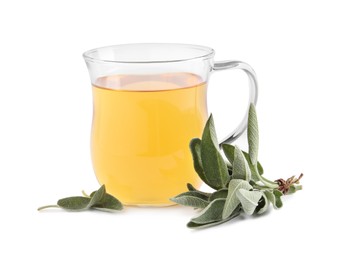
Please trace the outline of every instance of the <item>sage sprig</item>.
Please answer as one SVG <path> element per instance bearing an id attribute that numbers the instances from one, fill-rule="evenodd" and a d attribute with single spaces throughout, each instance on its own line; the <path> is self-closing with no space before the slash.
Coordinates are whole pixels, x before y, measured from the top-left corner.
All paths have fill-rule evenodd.
<path id="1" fill-rule="evenodd" d="M 212 114 L 208 119 L 203 132 L 202 139 L 196 138 L 192 139 L 190 143 L 190 148 L 192 155 L 195 170 L 203 182 L 215 190 L 211 193 L 203 192 L 198 190 L 190 184 L 187 184 L 188 191 L 171 198 L 175 203 L 196 208 L 201 210 L 197 216 L 191 219 L 187 226 L 190 228 L 198 228 L 209 227 L 224 223 L 238 216 L 243 212 L 248 215 L 258 214 L 262 214 L 268 210 L 270 203 L 276 209 L 281 208 L 283 204 L 281 198 L 284 195 L 291 194 L 303 188 L 299 184 L 302 174 L 297 178 L 291 177 L 286 180 L 282 179 L 271 181 L 263 176 L 264 171 L 262 166 L 258 161 L 259 139 L 259 134 L 257 118 L 255 106 L 251 103 L 248 113 L 248 127 L 247 131 L 248 143 L 248 152 L 242 151 L 239 147 L 229 144 L 221 144 L 222 152 L 220 150 L 216 135 L 214 123 Z"/>
<path id="2" fill-rule="evenodd" d="M 39 211 L 48 208 L 60 208 L 69 211 L 83 211 L 93 209 L 110 212 L 119 211 L 123 209 L 123 205 L 118 199 L 111 195 L 106 192 L 105 185 L 102 185 L 97 191 L 93 191 L 89 196 L 83 192 L 83 196 L 77 196 L 69 197 L 58 200 L 57 205 L 49 205 L 38 208 Z"/>

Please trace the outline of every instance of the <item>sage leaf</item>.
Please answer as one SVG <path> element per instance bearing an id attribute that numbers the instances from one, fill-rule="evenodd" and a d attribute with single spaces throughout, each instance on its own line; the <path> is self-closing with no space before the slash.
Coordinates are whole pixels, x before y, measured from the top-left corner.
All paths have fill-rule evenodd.
<path id="1" fill-rule="evenodd" d="M 288 192 L 285 194 L 288 195 L 292 194 L 299 190 L 302 190 L 302 185 L 297 185 L 293 184 L 295 185 L 290 186 Z"/>
<path id="2" fill-rule="evenodd" d="M 228 195 L 226 199 L 225 204 L 223 208 L 223 212 L 222 217 L 224 219 L 228 218 L 240 203 L 240 202 L 237 196 L 236 197 L 236 192 L 240 189 L 242 189 L 249 190 L 253 188 L 247 181 L 239 179 L 232 179 L 229 184 L 228 189 Z"/>
<path id="3" fill-rule="evenodd" d="M 111 195 L 107 193 L 106 193 L 100 201 L 94 205 L 92 207 L 98 210 L 111 212 L 112 211 L 119 211 L 123 209 L 123 205 L 122 204 L 118 199 Z"/>
<path id="4" fill-rule="evenodd" d="M 197 190 L 192 184 L 188 183 L 187 182 L 187 187 L 188 191 L 197 191 Z"/>
<path id="5" fill-rule="evenodd" d="M 52 207 L 57 207 L 61 208 L 65 210 L 74 211 L 81 211 L 91 209 L 95 209 L 103 211 L 114 211 L 120 210 L 124 207 L 119 200 L 110 194 L 106 193 L 105 185 L 103 185 L 96 191 L 92 192 L 89 197 L 83 190 L 84 197 L 77 196 L 65 198 L 58 200 L 57 205 L 49 205 L 38 208 L 40 210 Z"/>
<path id="6" fill-rule="evenodd" d="M 245 180 L 249 182 L 249 181 L 251 177 L 251 171 L 250 169 L 247 161 L 241 150 L 236 146 L 235 147 L 234 156 L 233 167 L 232 178 L 235 179 L 241 179 Z"/>
<path id="7" fill-rule="evenodd" d="M 267 197 L 263 191 L 262 193 L 262 197 L 259 202 L 257 208 L 255 210 L 256 213 L 260 215 L 261 214 L 265 213 L 268 210 L 269 206 L 269 202 L 267 198 Z"/>
<path id="8" fill-rule="evenodd" d="M 230 163 L 233 164 L 234 158 L 234 152 L 235 146 L 234 146 L 230 144 L 222 143 L 221 146 L 224 153 Z"/>
<path id="9" fill-rule="evenodd" d="M 217 139 L 212 114 L 208 120 L 205 126 L 202 137 L 201 154 L 202 164 L 207 181 L 209 186 L 215 189 L 219 189 L 227 186 L 228 181 L 229 183 L 230 178 L 226 164 L 222 156 L 219 151 L 219 145 Z"/>
<path id="10" fill-rule="evenodd" d="M 188 206 L 196 208 L 203 208 L 207 207 L 209 203 L 208 201 L 208 197 L 205 196 L 195 191 L 189 191 L 178 195 L 176 197 L 170 198 L 170 200 L 176 203 L 181 205 Z"/>
<path id="11" fill-rule="evenodd" d="M 205 224 L 218 221 L 222 219 L 222 215 L 223 207 L 225 203 L 226 199 L 215 199 L 214 201 L 210 202 L 210 203 L 207 207 L 202 210 L 198 216 L 190 220 L 193 222 L 197 224 Z"/>
<path id="12" fill-rule="evenodd" d="M 209 200 L 210 201 L 212 201 L 219 198 L 223 198 L 226 199 L 228 194 L 228 190 L 227 188 L 223 188 L 223 189 L 218 190 L 210 195 Z"/>
<path id="13" fill-rule="evenodd" d="M 237 207 L 234 211 L 228 218 L 219 220 L 214 222 L 207 223 L 201 224 L 196 223 L 192 221 L 190 221 L 187 225 L 188 228 L 199 229 L 215 226 L 229 221 L 240 215 L 241 211 L 241 208 L 239 207 Z"/>
<path id="14" fill-rule="evenodd" d="M 259 138 L 258 125 L 256 111 L 255 106 L 254 104 L 250 104 L 248 116 L 248 123 L 247 134 L 248 138 L 249 152 L 250 160 L 253 165 L 256 165 L 258 156 Z"/>
<path id="15" fill-rule="evenodd" d="M 73 197 L 69 197 L 58 200 L 57 204 L 60 208 L 71 211 L 80 211 L 88 209 L 88 206 L 91 199 L 86 197 L 75 196 Z"/>
<path id="16" fill-rule="evenodd" d="M 262 196 L 262 192 L 258 191 L 250 191 L 243 189 L 239 189 L 236 193 L 236 195 L 241 203 L 242 207 L 244 211 L 247 215 L 252 215 L 254 212 L 257 206 L 259 201 Z"/>
<path id="17" fill-rule="evenodd" d="M 275 203 L 276 208 L 281 208 L 283 205 L 281 198 L 283 194 L 282 192 L 276 189 L 274 189 L 273 192 L 274 195 L 276 200 Z"/>
<path id="18" fill-rule="evenodd" d="M 242 152 L 248 163 L 248 165 L 251 171 L 251 179 L 255 181 L 255 182 L 259 181 L 259 177 L 258 179 L 256 171 L 261 175 L 263 174 L 263 168 L 259 161 L 258 163 L 257 161 L 257 168 L 256 170 L 256 166 L 253 165 L 250 160 L 249 154 L 244 151 L 242 151 Z M 229 161 L 229 162 L 233 164 L 234 160 L 234 154 L 235 146 L 228 144 L 222 144 L 222 149 L 224 153 Z"/>
<path id="19" fill-rule="evenodd" d="M 273 190 L 268 190 L 264 191 L 264 192 L 268 199 L 272 204 L 275 209 L 281 208 L 282 206 L 282 202 L 281 197 L 283 194 L 279 190 L 275 189 Z"/>
<path id="20" fill-rule="evenodd" d="M 211 193 L 201 191 L 195 188 L 192 184 L 188 183 L 187 184 L 188 191 L 193 191 L 202 195 L 202 196 L 206 196 L 204 197 L 209 198 L 211 194 Z"/>
<path id="21" fill-rule="evenodd" d="M 201 141 L 199 138 L 196 138 L 192 139 L 189 146 L 190 146 L 190 148 L 193 160 L 194 166 L 194 168 L 196 172 L 199 176 L 203 182 L 210 186 L 210 185 L 203 169 L 202 163 L 201 152 Z"/>
<path id="22" fill-rule="evenodd" d="M 88 205 L 88 208 L 92 207 L 94 205 L 100 202 L 104 196 L 106 192 L 106 190 L 105 185 L 102 185 L 97 191 L 90 193 L 94 195 L 90 196 L 91 197 L 90 201 Z"/>

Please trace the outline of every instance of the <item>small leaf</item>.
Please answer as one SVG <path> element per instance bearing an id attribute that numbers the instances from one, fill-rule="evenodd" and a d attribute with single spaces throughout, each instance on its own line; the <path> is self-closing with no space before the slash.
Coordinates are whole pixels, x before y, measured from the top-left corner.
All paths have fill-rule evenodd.
<path id="1" fill-rule="evenodd" d="M 263 176 L 264 170 L 262 166 L 259 162 L 257 162 L 257 166 L 258 172 L 261 176 L 262 174 Z"/>
<path id="2" fill-rule="evenodd" d="M 223 207 L 225 203 L 226 200 L 224 199 L 215 199 L 214 201 L 210 202 L 210 203 L 207 207 L 202 210 L 198 216 L 190 220 L 193 222 L 197 224 L 205 224 L 218 221 L 222 219 L 222 215 Z"/>
<path id="3" fill-rule="evenodd" d="M 235 179 L 241 179 L 245 180 L 249 182 L 249 181 L 251 177 L 251 171 L 250 169 L 247 161 L 241 150 L 236 146 L 235 147 L 234 155 L 233 168 L 233 173 L 232 178 Z"/>
<path id="4" fill-rule="evenodd" d="M 249 150 L 249 154 L 251 162 L 255 166 L 257 162 L 258 154 L 259 138 L 258 125 L 256 111 L 254 104 L 250 104 L 248 116 L 248 126 L 247 131 Z"/>
<path id="5" fill-rule="evenodd" d="M 299 190 L 302 190 L 302 185 L 296 185 L 294 184 L 290 186 L 288 192 L 285 194 L 288 195 L 292 194 Z"/>
<path id="6" fill-rule="evenodd" d="M 194 191 L 201 194 L 201 195 L 206 197 L 208 198 L 210 197 L 211 193 L 201 191 L 195 188 L 192 184 L 188 183 L 187 184 L 188 191 Z"/>
<path id="7" fill-rule="evenodd" d="M 201 148 L 201 156 L 203 169 L 208 182 L 207 184 L 211 187 L 215 189 L 219 189 L 225 187 L 230 179 L 230 178 L 226 164 L 222 156 L 219 151 L 219 145 L 217 139 L 212 114 L 208 120 L 206 124 L 203 132 Z"/>
<path id="8" fill-rule="evenodd" d="M 228 195 L 224 206 L 222 218 L 224 219 L 228 218 L 237 207 L 240 203 L 239 199 L 237 198 L 236 193 L 239 189 L 243 189 L 248 190 L 252 189 L 252 186 L 246 181 L 238 179 L 232 179 L 229 184 L 228 189 Z"/>
<path id="9" fill-rule="evenodd" d="M 208 201 L 208 197 L 204 196 L 201 194 L 195 191 L 189 191 L 178 195 L 176 197 L 170 198 L 170 200 L 178 204 L 185 205 L 183 206 L 188 206 L 196 208 L 203 208 L 207 207 L 209 203 Z"/>
<path id="10" fill-rule="evenodd" d="M 281 197 L 283 194 L 279 190 L 275 189 L 273 190 L 268 190 L 264 191 L 264 192 L 268 199 L 273 205 L 274 208 L 276 209 L 281 208 L 283 204 L 282 203 Z"/>
<path id="11" fill-rule="evenodd" d="M 242 207 L 244 211 L 247 215 L 252 215 L 254 212 L 257 206 L 259 201 L 262 196 L 262 192 L 258 191 L 250 191 L 243 189 L 239 189 L 236 193 L 236 194 L 238 198 L 241 203 Z"/>
<path id="12" fill-rule="evenodd" d="M 276 200 L 275 204 L 276 208 L 281 208 L 283 205 L 281 198 L 281 197 L 283 194 L 282 192 L 276 189 L 274 189 L 273 192 L 274 195 Z"/>
<path id="13" fill-rule="evenodd" d="M 188 183 L 187 182 L 187 187 L 188 191 L 196 191 L 197 190 L 192 184 Z"/>
<path id="14" fill-rule="evenodd" d="M 214 226 L 219 225 L 223 223 L 227 222 L 240 215 L 241 209 L 240 207 L 237 207 L 234 211 L 228 218 L 219 220 L 214 222 L 208 223 L 200 224 L 190 221 L 187 225 L 187 227 L 195 229 L 200 229 Z"/>
<path id="15" fill-rule="evenodd" d="M 201 152 L 201 141 L 199 138 L 195 138 L 191 140 L 190 144 L 190 148 L 193 160 L 194 166 L 194 168 L 196 172 L 199 176 L 203 182 L 210 186 L 208 182 L 207 178 L 203 169 L 202 163 Z"/>
<path id="16" fill-rule="evenodd" d="M 111 195 L 107 193 L 106 193 L 100 201 L 94 205 L 93 206 L 95 209 L 103 211 L 119 211 L 123 209 L 123 205 L 122 204 L 118 199 Z"/>
<path id="17" fill-rule="evenodd" d="M 105 185 L 103 185 L 96 191 L 91 193 L 92 196 L 89 197 L 91 197 L 90 201 L 88 205 L 88 209 L 89 208 L 96 204 L 100 202 L 104 196 L 106 192 Z"/>
<path id="18" fill-rule="evenodd" d="M 260 215 L 261 214 L 265 213 L 268 210 L 269 206 L 269 202 L 266 195 L 265 195 L 263 191 L 262 193 L 262 197 L 259 202 L 257 208 L 255 210 L 256 213 Z"/>
<path id="19" fill-rule="evenodd" d="M 209 201 L 212 201 L 219 198 L 222 198 L 226 199 L 228 194 L 228 189 L 226 188 L 222 188 L 224 189 L 221 189 L 211 194 L 210 198 L 209 196 Z"/>
<path id="20" fill-rule="evenodd" d="M 69 197 L 58 200 L 57 205 L 61 208 L 72 211 L 79 211 L 88 209 L 88 205 L 91 199 L 86 197 L 75 196 L 73 197 Z"/>

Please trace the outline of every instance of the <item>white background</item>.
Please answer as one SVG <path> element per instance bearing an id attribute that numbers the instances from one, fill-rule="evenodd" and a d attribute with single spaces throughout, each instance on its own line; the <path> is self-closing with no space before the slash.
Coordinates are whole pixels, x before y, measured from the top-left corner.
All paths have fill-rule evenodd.
<path id="1" fill-rule="evenodd" d="M 338 247 L 339 219 L 336 211 L 339 205 L 338 193 L 339 181 L 339 99 L 340 19 L 338 1 L 197 1 L 172 0 L 168 1 L 151 0 L 133 1 L 19 1 L 14 0 L 0 2 L 0 73 L 1 77 L 0 98 L 0 189 L 1 193 L 0 242 L 0 259 L 189 259 L 307 259 L 311 257 L 336 260 Z M 173 42 L 198 44 L 213 47 L 216 52 L 216 60 L 231 59 L 243 60 L 252 65 L 258 76 L 260 91 L 257 109 L 260 129 L 260 160 L 264 166 L 267 177 L 274 179 L 304 173 L 304 190 L 284 200 L 283 208 L 260 217 L 244 218 L 210 229 L 198 231 L 187 229 L 185 224 L 195 214 L 194 210 L 181 207 L 159 208 L 126 208 L 123 213 L 112 214 L 96 212 L 70 213 L 55 210 L 36 212 L 38 206 L 53 203 L 62 197 L 79 194 L 82 189 L 90 191 L 99 187 L 92 170 L 89 144 L 92 109 L 90 83 L 82 52 L 92 48 L 108 45 L 135 42 Z M 246 105 L 247 81 L 242 72 L 218 72 L 211 77 L 209 95 L 209 108 L 214 113 L 219 136 L 234 128 Z M 245 137 L 236 142 L 244 147 Z"/>

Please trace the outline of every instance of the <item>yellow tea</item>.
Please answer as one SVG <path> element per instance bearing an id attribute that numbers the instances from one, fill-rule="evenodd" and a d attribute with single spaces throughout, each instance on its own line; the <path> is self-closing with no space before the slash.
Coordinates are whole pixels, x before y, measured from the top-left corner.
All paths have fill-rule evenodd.
<path id="1" fill-rule="evenodd" d="M 200 180 L 194 170 L 189 145 L 190 139 L 201 136 L 207 118 L 206 99 L 206 84 L 199 76 L 188 73 L 166 73 L 168 74 L 144 75 L 116 75 L 98 78 L 93 86 L 94 110 L 92 129 L 92 159 L 95 172 L 99 182 L 106 185 L 107 191 L 115 196 L 125 204 L 152 205 L 171 205 L 169 198 L 186 190 L 186 183 L 192 183 L 196 188 L 201 184 Z"/>

